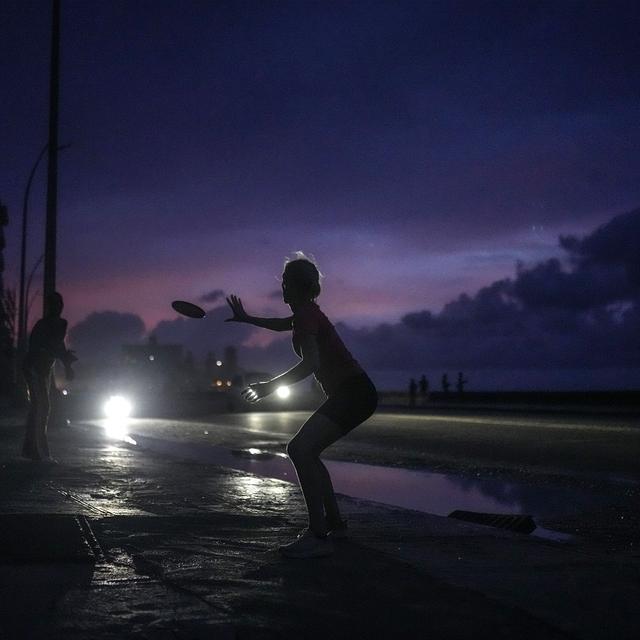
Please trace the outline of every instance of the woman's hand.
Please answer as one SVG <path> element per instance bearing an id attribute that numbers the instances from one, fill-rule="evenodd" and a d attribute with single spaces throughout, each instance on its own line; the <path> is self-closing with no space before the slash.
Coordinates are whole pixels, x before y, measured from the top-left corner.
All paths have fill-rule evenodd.
<path id="1" fill-rule="evenodd" d="M 252 384 L 241 392 L 243 399 L 250 403 L 254 403 L 274 392 L 273 386 L 271 382 L 261 382 Z"/>
<path id="2" fill-rule="evenodd" d="M 233 317 L 225 320 L 225 322 L 245 322 L 245 323 L 249 321 L 249 316 L 244 309 L 241 299 L 234 295 L 230 295 L 232 296 L 227 297 L 226 300 L 230 307 L 233 313 Z"/>

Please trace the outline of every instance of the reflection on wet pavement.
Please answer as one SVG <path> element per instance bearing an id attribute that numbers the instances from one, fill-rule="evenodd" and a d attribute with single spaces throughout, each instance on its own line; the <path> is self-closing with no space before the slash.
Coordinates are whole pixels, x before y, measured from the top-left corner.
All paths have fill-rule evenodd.
<path id="1" fill-rule="evenodd" d="M 493 479 L 471 478 L 438 473 L 330 460 L 324 460 L 332 476 L 335 491 L 348 496 L 413 510 L 444 516 L 455 510 L 464 510 L 500 514 L 527 514 L 540 517 L 555 514 L 573 512 L 593 502 L 594 498 L 585 493 L 567 489 L 537 488 Z M 278 503 L 279 483 L 272 481 L 267 485 L 253 476 L 296 483 L 296 472 L 285 454 L 257 448 L 235 449 L 231 450 L 201 443 L 174 441 L 135 435 L 135 439 L 140 447 L 159 453 L 203 463 L 216 464 L 254 474 L 238 477 L 232 490 L 240 503 L 260 493 L 262 503 L 268 507 L 271 501 Z M 569 537 L 537 527 L 535 535 L 564 541 Z M 286 492 L 280 491 L 282 498 L 286 497 Z"/>

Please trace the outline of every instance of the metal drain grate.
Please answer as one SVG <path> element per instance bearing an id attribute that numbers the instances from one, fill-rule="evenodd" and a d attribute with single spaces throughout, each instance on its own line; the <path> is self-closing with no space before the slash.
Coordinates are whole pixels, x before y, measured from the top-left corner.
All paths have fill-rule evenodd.
<path id="1" fill-rule="evenodd" d="M 457 510 L 449 514 L 448 517 L 469 522 L 503 529 L 526 534 L 530 534 L 536 529 L 536 525 L 532 517 L 528 515 L 494 514 Z"/>

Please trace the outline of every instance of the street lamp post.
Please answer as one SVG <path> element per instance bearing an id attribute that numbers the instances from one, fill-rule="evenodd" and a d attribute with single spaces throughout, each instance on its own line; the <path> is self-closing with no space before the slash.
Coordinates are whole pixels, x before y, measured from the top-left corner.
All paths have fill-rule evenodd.
<path id="1" fill-rule="evenodd" d="M 31 187 L 34 176 L 41 160 L 48 147 L 48 143 L 43 146 L 30 172 L 24 193 L 23 199 L 22 222 L 21 252 L 20 265 L 20 280 L 18 310 L 18 323 L 17 346 L 20 361 L 25 350 L 26 337 L 25 290 L 26 250 L 28 211 L 28 201 Z"/>
<path id="2" fill-rule="evenodd" d="M 18 314 L 17 350 L 20 362 L 26 348 L 27 324 L 27 311 L 26 288 L 25 284 L 26 276 L 26 264 L 28 220 L 28 205 L 30 192 L 33 180 L 37 169 L 44 155 L 48 148 L 48 143 L 43 146 L 30 172 L 23 196 L 22 227 L 20 269 L 20 280 L 19 291 Z M 71 145 L 67 144 L 58 147 L 58 151 L 68 148 Z"/>

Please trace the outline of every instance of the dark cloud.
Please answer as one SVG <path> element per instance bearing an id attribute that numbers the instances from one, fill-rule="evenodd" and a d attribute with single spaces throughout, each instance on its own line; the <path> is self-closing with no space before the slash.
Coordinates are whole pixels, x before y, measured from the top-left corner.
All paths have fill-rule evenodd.
<path id="1" fill-rule="evenodd" d="M 216 302 L 221 299 L 225 297 L 225 292 L 220 289 L 216 289 L 202 295 L 199 300 L 202 302 L 207 302 L 211 303 Z"/>
<path id="2" fill-rule="evenodd" d="M 69 330 L 69 344 L 75 351 L 81 362 L 101 362 L 110 363 L 119 356 L 123 344 L 133 344 L 138 342 L 143 338 L 145 331 L 145 326 L 141 318 L 134 314 L 111 311 L 93 312 Z"/>
<path id="3" fill-rule="evenodd" d="M 514 294 L 525 308 L 534 310 L 544 308 L 563 308 L 585 311 L 592 308 L 617 302 L 632 297 L 634 288 L 632 284 L 626 277 L 624 270 L 618 265 L 606 265 L 584 264 L 572 271 L 564 271 L 559 260 L 551 259 L 530 269 L 520 269 L 514 285 Z"/>
<path id="4" fill-rule="evenodd" d="M 621 268 L 625 270 L 629 285 L 633 288 L 640 288 L 640 208 L 628 213 L 617 216 L 608 223 L 603 225 L 587 237 L 580 239 L 573 236 L 560 237 L 560 245 L 571 254 L 574 260 L 583 268 L 590 266 L 601 267 Z"/>
<path id="5" fill-rule="evenodd" d="M 519 264 L 514 279 L 501 280 L 481 289 L 474 295 L 463 294 L 445 306 L 440 313 L 423 310 L 405 315 L 399 323 L 380 325 L 372 329 L 355 330 L 343 325 L 340 329 L 348 344 L 367 366 L 377 370 L 420 370 L 427 366 L 442 369 L 470 368 L 535 369 L 565 368 L 640 367 L 640 281 L 636 278 L 640 258 L 640 209 L 615 218 L 584 238 L 560 238 L 560 244 L 566 253 L 567 268 L 560 259 L 552 259 L 527 268 Z"/>

